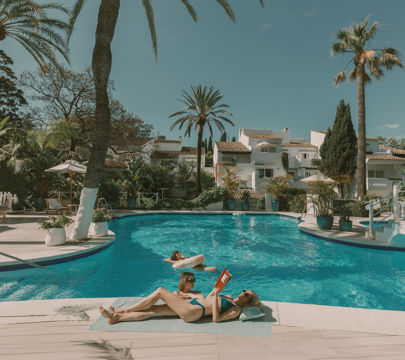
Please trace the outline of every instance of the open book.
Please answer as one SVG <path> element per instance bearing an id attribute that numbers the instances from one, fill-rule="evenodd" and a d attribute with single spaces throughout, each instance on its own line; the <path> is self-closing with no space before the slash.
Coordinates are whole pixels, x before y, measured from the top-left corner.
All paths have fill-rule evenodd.
<path id="1" fill-rule="evenodd" d="M 220 276 L 216 282 L 214 286 L 214 287 L 220 289 L 218 290 L 222 291 L 227 283 L 231 278 L 232 276 L 228 271 L 227 269 L 224 269 Z"/>

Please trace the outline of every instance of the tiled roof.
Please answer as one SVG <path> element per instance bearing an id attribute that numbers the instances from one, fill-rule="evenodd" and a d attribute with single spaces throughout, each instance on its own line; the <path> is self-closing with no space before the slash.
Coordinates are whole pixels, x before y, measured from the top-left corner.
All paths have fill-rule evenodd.
<path id="1" fill-rule="evenodd" d="M 283 140 L 281 139 L 283 138 L 279 137 L 269 134 L 244 134 L 248 137 L 255 138 L 266 139 L 270 139 Z"/>
<path id="2" fill-rule="evenodd" d="M 107 168 L 120 168 L 124 169 L 126 168 L 126 164 L 124 162 L 115 160 L 105 160 L 104 167 Z"/>
<path id="3" fill-rule="evenodd" d="M 323 134 L 326 134 L 327 132 L 328 131 L 314 130 L 313 131 Z M 379 140 L 378 138 L 368 137 L 365 138 L 368 140 Z"/>
<path id="4" fill-rule="evenodd" d="M 259 192 L 252 190 L 245 189 L 241 189 L 234 192 L 234 198 L 237 199 L 242 199 L 242 196 L 245 191 L 249 192 L 250 194 L 250 198 L 252 199 L 256 199 L 260 198 L 260 196 Z"/>
<path id="5" fill-rule="evenodd" d="M 225 153 L 251 153 L 251 152 L 246 146 L 239 142 L 214 142 L 217 146 L 219 151 Z"/>
<path id="6" fill-rule="evenodd" d="M 282 144 L 283 147 L 311 147 L 316 148 L 318 147 L 314 145 L 307 142 L 303 143 L 290 143 Z"/>
<path id="7" fill-rule="evenodd" d="M 159 139 L 155 139 L 155 142 L 158 143 L 180 143 L 183 141 L 179 140 L 173 140 Z"/>
<path id="8" fill-rule="evenodd" d="M 135 146 L 141 146 L 145 144 L 149 141 L 153 139 L 149 138 L 136 138 L 138 139 L 134 139 L 126 141 L 124 145 L 118 144 L 113 144 L 111 145 L 118 149 L 120 148 L 123 148 Z"/>
<path id="9" fill-rule="evenodd" d="M 367 155 L 366 158 L 370 160 L 386 160 L 397 161 L 401 161 L 405 162 L 405 159 L 403 158 L 391 155 Z"/>
<path id="10" fill-rule="evenodd" d="M 180 155 L 197 155 L 197 147 L 182 147 L 180 151 L 156 151 L 150 156 L 153 158 L 175 158 L 179 156 Z M 205 155 L 205 151 L 204 147 L 202 147 L 201 152 L 202 155 Z"/>
<path id="11" fill-rule="evenodd" d="M 388 147 L 383 145 L 379 145 L 379 149 L 386 150 L 390 150 L 393 154 L 398 155 L 405 155 L 405 150 L 396 148 Z"/>

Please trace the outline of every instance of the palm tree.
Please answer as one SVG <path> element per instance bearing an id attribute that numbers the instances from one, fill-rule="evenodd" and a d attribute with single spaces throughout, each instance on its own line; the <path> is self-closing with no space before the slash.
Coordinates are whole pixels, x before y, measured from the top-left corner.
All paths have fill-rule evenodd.
<path id="1" fill-rule="evenodd" d="M 95 44 L 93 52 L 92 65 L 96 93 L 95 130 L 94 134 L 95 138 L 85 180 L 85 186 L 82 192 L 81 201 L 74 230 L 71 235 L 72 239 L 79 239 L 86 238 L 99 185 L 102 179 L 105 158 L 109 142 L 110 122 L 110 118 L 109 101 L 107 89 L 112 60 L 111 45 L 113 38 L 120 7 L 120 0 L 101 0 L 99 10 Z M 154 54 L 157 61 L 157 42 L 154 15 L 154 11 L 150 0 L 142 0 L 148 22 Z M 86 0 L 77 0 L 71 13 L 69 39 L 73 31 L 74 25 Z M 232 8 L 226 0 L 216 0 L 233 22 L 235 18 Z M 197 22 L 198 18 L 197 14 L 195 10 L 188 0 L 181 0 L 193 20 Z M 259 0 L 261 5 L 263 6 L 263 0 Z"/>
<path id="2" fill-rule="evenodd" d="M 373 39 L 376 34 L 378 27 L 378 23 L 374 22 L 369 28 L 369 16 L 366 19 L 358 24 L 353 25 L 349 28 L 345 28 L 339 31 L 336 37 L 337 42 L 332 45 L 331 50 L 331 55 L 340 54 L 350 54 L 352 57 L 347 65 L 353 63 L 354 67 L 350 72 L 348 76 L 349 80 L 357 82 L 358 110 L 358 143 L 357 166 L 357 192 L 358 196 L 362 196 L 366 194 L 366 149 L 365 84 L 371 83 L 371 76 L 378 80 L 382 78 L 384 74 L 382 69 L 391 70 L 396 66 L 404 67 L 398 55 L 398 51 L 392 47 L 381 49 L 365 49 L 366 44 Z M 334 80 L 335 86 L 346 80 L 346 72 L 344 70 L 337 74 Z"/>
<path id="3" fill-rule="evenodd" d="M 69 24 L 63 21 L 48 17 L 48 13 L 56 11 L 69 14 L 69 11 L 64 7 L 56 3 L 51 3 L 39 4 L 31 0 L 0 0 L 0 41 L 11 38 L 17 41 L 34 59 L 43 69 L 49 62 L 55 65 L 58 63 L 55 54 L 55 50 L 58 52 L 69 62 L 66 50 L 65 38 L 60 35 L 60 31 L 67 32 L 69 28 Z"/>
<path id="4" fill-rule="evenodd" d="M 233 115 L 224 109 L 229 107 L 229 105 L 220 103 L 222 96 L 219 90 L 215 90 L 212 86 L 208 89 L 199 85 L 195 87 L 191 85 L 191 95 L 183 90 L 182 99 L 177 99 L 186 105 L 183 109 L 169 116 L 169 118 L 180 116 L 170 127 L 171 132 L 177 125 L 180 129 L 186 124 L 185 136 L 190 137 L 191 131 L 194 127 L 198 131 L 197 154 L 197 189 L 198 193 L 202 193 L 201 181 L 200 177 L 201 171 L 201 152 L 204 127 L 207 126 L 212 137 L 212 126 L 214 123 L 223 134 L 225 130 L 222 120 L 234 126 L 233 122 L 224 115 Z"/>

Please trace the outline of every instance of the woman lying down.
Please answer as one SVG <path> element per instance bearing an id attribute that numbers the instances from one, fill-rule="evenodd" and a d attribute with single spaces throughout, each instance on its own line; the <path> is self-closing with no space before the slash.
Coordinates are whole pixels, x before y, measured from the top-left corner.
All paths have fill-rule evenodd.
<path id="1" fill-rule="evenodd" d="M 259 298 L 255 292 L 251 290 L 244 290 L 234 299 L 230 296 L 219 296 L 219 289 L 214 288 L 206 298 L 200 299 L 196 298 L 188 301 L 174 294 L 162 287 L 160 287 L 138 303 L 131 307 L 124 309 L 116 309 L 112 307 L 107 310 L 100 306 L 100 313 L 107 319 L 109 324 L 121 322 L 136 321 L 146 320 L 155 317 L 179 317 L 186 322 L 194 322 L 212 314 L 212 321 L 219 322 L 230 320 L 238 317 L 245 306 L 257 306 L 262 309 L 262 305 Z M 164 301 L 165 305 L 155 305 L 158 300 Z"/>

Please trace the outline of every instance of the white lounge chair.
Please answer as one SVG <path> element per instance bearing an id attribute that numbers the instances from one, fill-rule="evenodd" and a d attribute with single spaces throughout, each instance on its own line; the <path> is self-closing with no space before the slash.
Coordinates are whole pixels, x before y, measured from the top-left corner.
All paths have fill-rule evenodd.
<path id="1" fill-rule="evenodd" d="M 58 199 L 52 198 L 48 198 L 50 199 L 46 199 L 47 207 L 46 211 L 48 212 L 49 211 L 56 213 L 57 213 L 68 210 L 69 209 L 61 204 L 61 203 Z"/>

